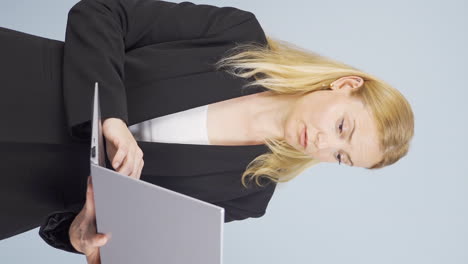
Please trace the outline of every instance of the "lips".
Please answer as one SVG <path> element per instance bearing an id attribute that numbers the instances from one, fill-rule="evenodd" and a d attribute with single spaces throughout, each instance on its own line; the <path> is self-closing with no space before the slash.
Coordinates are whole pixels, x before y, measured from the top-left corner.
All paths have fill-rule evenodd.
<path id="1" fill-rule="evenodd" d="M 301 139 L 301 144 L 304 148 L 305 150 L 307 147 L 307 134 L 306 132 L 307 130 L 305 126 L 301 134 L 300 141 Z"/>
<path id="2" fill-rule="evenodd" d="M 306 150 L 308 143 L 307 145 L 308 141 L 307 128 L 306 126 L 305 128 L 305 132 L 304 130 L 305 138 L 304 142 L 305 148 Z"/>

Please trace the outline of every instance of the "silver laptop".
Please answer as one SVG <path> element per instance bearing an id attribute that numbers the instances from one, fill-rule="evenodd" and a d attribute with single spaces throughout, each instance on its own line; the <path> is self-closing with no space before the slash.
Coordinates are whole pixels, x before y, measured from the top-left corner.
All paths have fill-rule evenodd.
<path id="1" fill-rule="evenodd" d="M 107 244 L 100 248 L 101 263 L 106 264 L 150 263 L 179 264 L 222 264 L 223 236 L 224 208 L 206 202 L 156 185 L 121 174 L 105 167 L 104 144 L 100 112 L 98 83 L 95 83 L 92 126 L 91 157 L 91 174 L 94 190 L 97 229 L 98 233 L 105 233 L 111 236 Z"/>

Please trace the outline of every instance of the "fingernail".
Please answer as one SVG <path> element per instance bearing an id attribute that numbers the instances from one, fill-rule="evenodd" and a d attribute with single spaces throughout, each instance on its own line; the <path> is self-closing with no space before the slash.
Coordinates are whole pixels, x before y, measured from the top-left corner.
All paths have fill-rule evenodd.
<path id="1" fill-rule="evenodd" d="M 114 167 L 118 167 L 120 164 L 121 163 L 117 162 L 114 164 Z"/>

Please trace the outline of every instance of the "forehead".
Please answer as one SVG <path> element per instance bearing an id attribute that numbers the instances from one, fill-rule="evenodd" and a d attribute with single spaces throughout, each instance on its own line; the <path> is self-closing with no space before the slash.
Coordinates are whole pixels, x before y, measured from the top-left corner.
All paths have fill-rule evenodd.
<path id="1" fill-rule="evenodd" d="M 354 164 L 354 166 L 363 167 L 369 167 L 380 161 L 382 157 L 382 154 L 379 148 L 379 143 L 378 132 L 372 112 L 358 99 L 352 99 L 353 103 L 347 108 L 351 110 L 348 114 L 350 123 L 349 129 L 353 129 L 353 122 L 355 127 L 355 128 L 350 147 L 349 153 Z"/>

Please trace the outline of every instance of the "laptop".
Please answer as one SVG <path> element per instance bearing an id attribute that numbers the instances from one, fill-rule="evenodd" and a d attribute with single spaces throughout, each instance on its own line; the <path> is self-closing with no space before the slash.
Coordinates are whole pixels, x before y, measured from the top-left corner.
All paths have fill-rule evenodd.
<path id="1" fill-rule="evenodd" d="M 224 208 L 212 204 L 150 183 L 121 174 L 105 167 L 105 161 L 98 84 L 95 83 L 92 124 L 92 136 L 90 154 L 91 175 L 94 189 L 96 216 L 97 232 L 110 235 L 108 242 L 100 249 L 101 263 L 106 264 L 150 263 L 179 264 L 222 264 Z"/>

